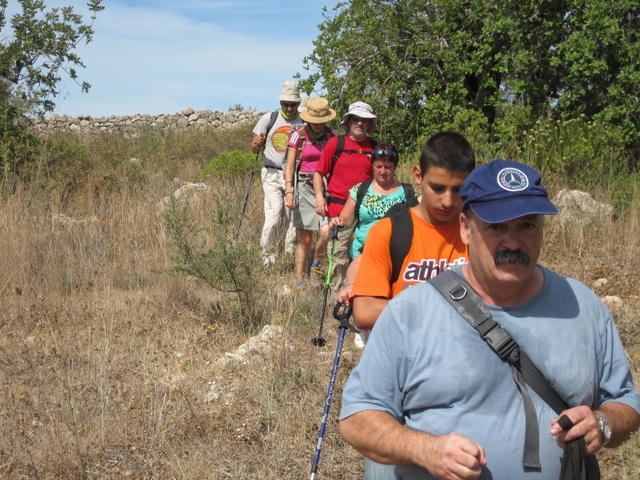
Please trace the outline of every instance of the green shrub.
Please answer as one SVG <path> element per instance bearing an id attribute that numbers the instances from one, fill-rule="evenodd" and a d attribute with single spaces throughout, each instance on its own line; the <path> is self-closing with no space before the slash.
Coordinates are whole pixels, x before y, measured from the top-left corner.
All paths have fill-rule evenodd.
<path id="1" fill-rule="evenodd" d="M 492 127 L 492 134 L 496 149 L 500 151 L 500 156 L 509 159 L 516 159 L 521 158 L 526 141 L 525 136 L 532 128 L 536 120 L 532 113 L 531 108 L 518 105 L 505 104 L 498 107 L 497 117 Z"/>
<path id="2" fill-rule="evenodd" d="M 164 216 L 164 220 L 172 239 L 171 243 L 174 253 L 172 259 L 174 263 L 173 272 L 199 279 L 215 290 L 236 296 L 237 310 L 227 317 L 244 331 L 252 332 L 263 325 L 267 312 L 266 301 L 267 289 L 263 280 L 264 276 L 263 266 L 258 249 L 237 234 L 237 205 L 221 191 L 214 194 L 214 205 L 210 222 L 206 228 L 198 226 L 191 215 L 186 204 L 172 200 Z"/>
<path id="3" fill-rule="evenodd" d="M 622 213 L 637 206 L 640 199 L 640 172 L 635 172 L 629 173 L 623 172 L 611 176 L 605 185 L 606 189 L 609 193 L 612 203 L 616 212 Z"/>
<path id="4" fill-rule="evenodd" d="M 249 152 L 237 150 L 223 152 L 206 165 L 202 170 L 202 177 L 205 178 L 209 176 L 223 178 L 230 178 L 250 172 L 253 169 L 259 169 L 260 164 L 256 159 L 255 155 Z"/>
<path id="5" fill-rule="evenodd" d="M 587 188 L 605 184 L 614 176 L 627 172 L 627 159 L 622 131 L 614 127 L 595 121 L 589 121 L 582 117 L 568 120 L 556 120 L 545 118 L 538 119 L 525 138 L 524 155 L 527 161 L 538 168 L 545 178 L 551 175 L 562 176 L 563 182 L 581 188 Z"/>
<path id="6" fill-rule="evenodd" d="M 454 116 L 452 121 L 445 125 L 444 129 L 452 131 L 459 132 L 465 136 L 474 149 L 477 158 L 487 158 L 493 155 L 492 149 L 489 140 L 489 125 L 486 116 L 477 110 L 469 109 L 464 109 L 457 112 Z"/>
<path id="7" fill-rule="evenodd" d="M 36 157 L 39 146 L 39 139 L 28 130 L 28 121 L 20 115 L 16 109 L 7 104 L 0 104 L 0 181 L 4 190 L 11 190 L 19 179 L 24 179 L 26 171 Z"/>

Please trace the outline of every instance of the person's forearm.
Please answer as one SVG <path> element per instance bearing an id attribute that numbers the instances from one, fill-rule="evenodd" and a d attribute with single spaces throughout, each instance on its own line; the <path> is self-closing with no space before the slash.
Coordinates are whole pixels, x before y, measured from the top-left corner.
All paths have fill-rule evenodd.
<path id="1" fill-rule="evenodd" d="M 360 264 L 361 255 L 357 255 L 352 261 L 349 265 L 346 272 L 345 281 L 346 285 L 351 286 L 355 281 Z"/>
<path id="2" fill-rule="evenodd" d="M 354 220 L 355 205 L 355 201 L 349 196 L 346 201 L 345 205 L 342 210 L 339 216 L 343 226 L 348 226 L 352 224 Z"/>
<path id="3" fill-rule="evenodd" d="M 353 300 L 353 315 L 356 326 L 361 329 L 366 330 L 372 329 L 379 316 L 386 306 L 389 300 L 385 298 L 381 297 L 355 296 Z"/>
<path id="4" fill-rule="evenodd" d="M 439 436 L 434 436 L 428 433 L 414 430 L 403 425 L 386 412 L 374 410 L 364 410 L 340 421 L 340 432 L 345 440 L 365 456 L 379 463 L 394 465 L 414 465 L 424 468 L 434 477 L 440 479 L 461 479 L 476 480 L 481 476 L 483 467 L 487 465 L 484 448 L 472 440 L 456 433 Z"/>
<path id="5" fill-rule="evenodd" d="M 291 191 L 293 187 L 293 178 L 295 170 L 295 166 L 297 153 L 297 149 L 290 147 L 288 151 L 287 156 L 284 176 L 285 180 L 285 191 L 288 187 Z"/>
<path id="6" fill-rule="evenodd" d="M 617 447 L 629 438 L 630 435 L 640 427 L 640 414 L 630 407 L 624 404 L 613 401 L 604 404 L 598 409 L 607 419 L 611 428 L 612 434 L 612 438 L 607 447 Z"/>
<path id="7" fill-rule="evenodd" d="M 431 435 L 408 428 L 398 422 L 386 412 L 373 410 L 366 410 L 341 420 L 339 425 L 341 434 L 345 441 L 351 445 L 363 455 L 378 463 L 394 465 L 398 464 L 419 465 L 424 464 L 417 446 L 429 441 L 429 437 L 433 438 Z"/>
<path id="8" fill-rule="evenodd" d="M 319 172 L 314 172 L 313 178 L 313 182 L 314 194 L 317 201 L 324 198 L 324 188 L 323 177 Z"/>

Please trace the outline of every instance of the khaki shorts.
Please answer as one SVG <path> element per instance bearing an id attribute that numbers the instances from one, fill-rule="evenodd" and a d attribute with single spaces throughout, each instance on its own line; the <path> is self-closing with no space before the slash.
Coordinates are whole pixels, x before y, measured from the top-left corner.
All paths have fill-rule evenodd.
<path id="1" fill-rule="evenodd" d="M 314 231 L 318 230 L 319 226 L 327 223 L 327 219 L 318 215 L 315 211 L 315 195 L 312 184 L 311 185 L 300 176 L 297 184 L 296 203 L 296 207 L 292 212 L 292 223 L 295 228 L 300 229 Z"/>

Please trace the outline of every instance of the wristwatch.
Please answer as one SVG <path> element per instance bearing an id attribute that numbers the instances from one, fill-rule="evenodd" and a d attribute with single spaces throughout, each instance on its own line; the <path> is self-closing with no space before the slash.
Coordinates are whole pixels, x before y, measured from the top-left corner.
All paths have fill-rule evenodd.
<path id="1" fill-rule="evenodd" d="M 606 446 L 610 441 L 612 437 L 612 432 L 608 421 L 606 417 L 602 413 L 598 411 L 593 411 L 594 415 L 595 415 L 598 422 L 599 429 L 601 436 L 603 446 Z"/>

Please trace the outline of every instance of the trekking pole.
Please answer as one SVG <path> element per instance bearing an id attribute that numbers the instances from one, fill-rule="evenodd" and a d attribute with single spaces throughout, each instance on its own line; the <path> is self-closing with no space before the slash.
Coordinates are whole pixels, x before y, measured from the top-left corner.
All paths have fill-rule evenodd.
<path id="1" fill-rule="evenodd" d="M 256 171 L 255 166 L 256 165 L 252 165 L 252 168 L 248 188 L 244 197 L 244 201 L 242 210 L 237 230 L 236 237 L 237 239 L 239 236 L 242 224 L 246 211 L 250 194 Z M 266 141 L 265 141 L 258 150 L 256 155 L 255 162 L 257 164 L 259 160 L 260 156 L 264 149 Z"/>
<path id="2" fill-rule="evenodd" d="M 310 480 L 315 480 L 320 459 L 321 449 L 326 429 L 327 422 L 334 390 L 335 382 L 340 361 L 344 340 L 347 330 L 351 330 L 358 333 L 359 331 L 348 322 L 352 312 L 350 305 L 336 304 L 333 311 L 333 316 L 339 323 L 339 335 L 333 364 L 326 397 L 321 424 L 319 429 L 314 453 L 312 463 Z"/>
<path id="3" fill-rule="evenodd" d="M 325 276 L 325 280 L 323 288 L 323 300 L 320 317 L 320 323 L 318 336 L 312 339 L 312 344 L 320 347 L 324 346 L 326 342 L 322 335 L 324 319 L 326 311 L 326 307 L 334 265 L 334 261 L 335 245 L 338 234 L 338 227 L 334 227 L 330 232 L 331 246 L 330 253 L 328 259 L 327 270 Z"/>

